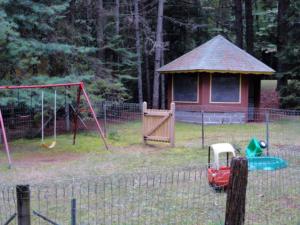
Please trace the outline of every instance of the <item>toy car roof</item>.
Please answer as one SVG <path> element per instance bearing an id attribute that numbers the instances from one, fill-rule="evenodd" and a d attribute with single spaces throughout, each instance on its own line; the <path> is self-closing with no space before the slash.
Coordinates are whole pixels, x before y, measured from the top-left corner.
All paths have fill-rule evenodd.
<path id="1" fill-rule="evenodd" d="M 220 166 L 219 161 L 219 154 L 222 153 L 232 153 L 233 157 L 235 157 L 236 156 L 234 147 L 229 143 L 218 143 L 210 146 L 214 153 L 214 167 L 218 170 Z"/>
<path id="2" fill-rule="evenodd" d="M 218 144 L 214 144 L 210 146 L 211 148 L 214 152 L 214 154 L 226 153 L 228 153 L 226 152 L 231 153 L 235 155 L 235 150 L 233 146 L 229 143 L 216 143 Z"/>

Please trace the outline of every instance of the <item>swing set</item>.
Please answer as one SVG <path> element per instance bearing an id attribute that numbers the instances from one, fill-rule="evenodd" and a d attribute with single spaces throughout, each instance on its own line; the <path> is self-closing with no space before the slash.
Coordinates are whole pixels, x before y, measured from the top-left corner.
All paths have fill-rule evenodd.
<path id="1" fill-rule="evenodd" d="M 106 149 L 108 150 L 108 146 L 105 137 L 104 133 L 97 118 L 95 111 L 92 105 L 89 97 L 85 89 L 83 82 L 76 83 L 55 84 L 37 85 L 32 85 L 10 86 L 0 86 L 0 90 L 19 89 L 42 89 L 41 98 L 41 146 L 50 149 L 54 148 L 57 144 L 56 140 L 57 136 L 57 93 L 56 88 L 63 87 L 67 88 L 72 87 L 78 87 L 77 92 L 76 107 L 74 108 L 71 106 L 74 112 L 73 140 L 73 146 L 76 142 L 76 138 L 78 127 L 78 118 L 81 120 L 79 116 L 80 108 L 79 109 L 81 99 L 81 95 L 83 95 L 89 109 L 88 110 L 91 114 L 97 126 L 97 129 L 101 139 L 102 139 Z M 45 99 L 44 90 L 48 88 L 55 88 L 54 92 L 53 115 L 53 141 L 49 144 L 45 143 L 44 137 L 45 133 L 44 129 L 47 122 L 45 124 L 45 112 L 44 105 L 45 107 L 44 97 Z M 0 123 L 2 140 L 4 145 L 7 156 L 9 167 L 11 167 L 12 163 L 10 155 L 10 151 L 7 139 L 6 131 L 2 113 L 0 108 Z"/>
<path id="2" fill-rule="evenodd" d="M 53 109 L 54 119 L 53 118 L 54 122 L 54 141 L 50 144 L 48 144 L 44 143 L 44 127 L 45 129 L 44 120 L 44 91 L 42 91 L 42 106 L 41 113 L 42 111 L 41 116 L 42 126 L 41 132 L 42 140 L 42 147 L 48 148 L 51 149 L 55 147 L 56 145 L 56 125 L 57 109 L 57 100 L 56 102 L 57 96 L 57 92 L 55 89 L 54 96 L 54 105 Z"/>

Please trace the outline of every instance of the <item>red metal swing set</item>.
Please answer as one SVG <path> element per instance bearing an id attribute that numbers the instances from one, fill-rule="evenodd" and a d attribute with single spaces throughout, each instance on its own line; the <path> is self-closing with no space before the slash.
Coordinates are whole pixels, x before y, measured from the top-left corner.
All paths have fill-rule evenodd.
<path id="1" fill-rule="evenodd" d="M 41 89 L 55 87 L 71 87 L 73 86 L 78 87 L 77 96 L 77 111 L 75 114 L 74 119 L 73 140 L 73 145 L 74 143 L 75 145 L 78 126 L 78 112 L 80 103 L 81 95 L 82 93 L 89 107 L 89 111 L 90 111 L 96 123 L 98 130 L 99 134 L 103 141 L 106 149 L 108 150 L 108 146 L 105 137 L 104 133 L 97 119 L 97 117 L 93 107 L 92 106 L 90 99 L 85 89 L 84 84 L 83 82 L 78 82 L 76 83 L 52 84 L 40 85 L 32 85 L 10 86 L 0 86 L 0 90 L 13 89 Z M 3 141 L 7 156 L 9 165 L 10 168 L 12 163 L 11 159 L 9 147 L 7 140 L 5 128 L 5 124 L 4 123 L 2 114 L 0 109 L 0 124 Z"/>

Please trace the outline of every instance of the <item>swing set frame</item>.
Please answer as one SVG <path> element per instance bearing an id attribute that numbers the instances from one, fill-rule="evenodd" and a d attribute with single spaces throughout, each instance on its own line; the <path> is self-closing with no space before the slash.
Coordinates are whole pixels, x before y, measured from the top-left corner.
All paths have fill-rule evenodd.
<path id="1" fill-rule="evenodd" d="M 0 90 L 17 89 L 43 89 L 57 87 L 78 87 L 77 92 L 76 106 L 76 110 L 74 114 L 73 139 L 73 145 L 75 145 L 78 128 L 79 107 L 80 105 L 81 99 L 81 95 L 83 95 L 85 100 L 87 103 L 90 111 L 96 123 L 98 132 L 105 146 L 106 150 L 108 150 L 108 146 L 104 133 L 98 120 L 94 109 L 92 105 L 88 94 L 87 93 L 83 82 L 79 82 L 75 83 L 52 84 L 38 85 L 27 85 L 13 86 L 15 85 L 7 86 L 0 86 Z M 8 160 L 9 166 L 10 168 L 12 163 L 11 160 L 9 146 L 7 141 L 5 127 L 2 114 L 0 109 L 0 124 L 3 140 Z"/>

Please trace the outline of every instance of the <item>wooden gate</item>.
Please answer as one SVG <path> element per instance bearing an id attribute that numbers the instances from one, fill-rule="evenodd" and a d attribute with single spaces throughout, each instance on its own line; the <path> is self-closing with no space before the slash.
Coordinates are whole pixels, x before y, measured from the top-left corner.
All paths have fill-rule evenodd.
<path id="1" fill-rule="evenodd" d="M 175 103 L 171 103 L 170 110 L 147 109 L 147 104 L 145 101 L 143 104 L 143 140 L 146 144 L 147 141 L 152 141 L 165 142 L 170 143 L 173 148 L 175 141 Z"/>

